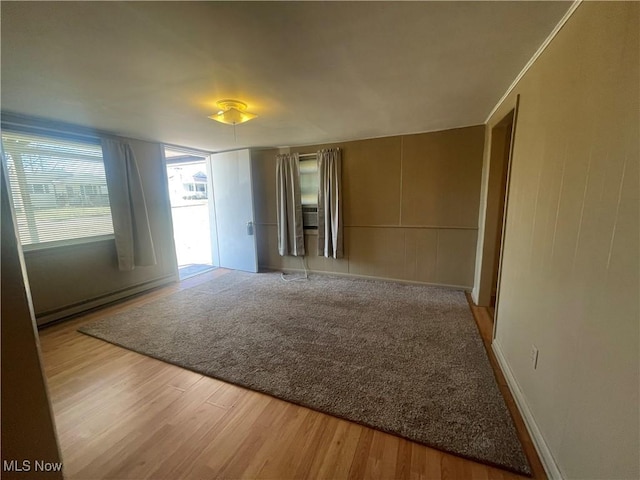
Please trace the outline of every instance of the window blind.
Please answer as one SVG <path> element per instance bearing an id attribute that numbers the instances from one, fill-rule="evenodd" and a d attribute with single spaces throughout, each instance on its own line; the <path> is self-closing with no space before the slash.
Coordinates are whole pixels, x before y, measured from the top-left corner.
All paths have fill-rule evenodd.
<path id="1" fill-rule="evenodd" d="M 113 229 L 101 145 L 6 130 L 2 132 L 2 143 L 21 244 L 34 247 L 49 242 L 74 243 L 78 240 L 113 234 Z"/>

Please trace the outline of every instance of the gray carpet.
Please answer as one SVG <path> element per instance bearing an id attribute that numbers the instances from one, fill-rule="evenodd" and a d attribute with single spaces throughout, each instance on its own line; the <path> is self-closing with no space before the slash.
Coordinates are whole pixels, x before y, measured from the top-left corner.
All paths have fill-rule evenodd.
<path id="1" fill-rule="evenodd" d="M 130 349 L 195 371 L 388 432 L 465 457 L 526 474 L 531 472 L 506 405 L 500 393 L 480 337 L 463 293 L 432 287 L 314 275 L 309 280 L 284 282 L 277 273 L 253 274 L 233 272 L 203 284 L 84 326 L 80 331 Z"/>

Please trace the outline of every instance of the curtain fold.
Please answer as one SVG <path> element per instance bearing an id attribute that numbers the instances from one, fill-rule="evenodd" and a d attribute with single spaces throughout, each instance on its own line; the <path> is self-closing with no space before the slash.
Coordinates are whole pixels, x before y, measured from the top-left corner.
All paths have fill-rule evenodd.
<path id="1" fill-rule="evenodd" d="M 299 154 L 277 154 L 276 175 L 276 195 L 278 239 L 278 250 L 280 255 L 305 256 L 300 184 L 299 173 Z"/>
<path id="2" fill-rule="evenodd" d="M 157 264 L 143 189 L 138 166 L 131 146 L 127 143 L 118 140 L 108 139 L 102 139 L 102 146 L 106 177 L 112 216 L 119 270 L 124 271 L 134 270 L 135 266 L 148 266 Z"/>
<path id="3" fill-rule="evenodd" d="M 326 257 L 343 258 L 343 220 L 342 216 L 341 153 L 340 149 L 318 150 L 319 187 L 318 204 L 318 254 Z"/>

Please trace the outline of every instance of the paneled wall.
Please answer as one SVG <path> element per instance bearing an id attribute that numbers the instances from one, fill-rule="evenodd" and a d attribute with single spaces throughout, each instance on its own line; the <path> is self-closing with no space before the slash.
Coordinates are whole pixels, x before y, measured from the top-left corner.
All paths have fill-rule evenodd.
<path id="1" fill-rule="evenodd" d="M 25 261 L 36 315 L 40 324 L 102 304 L 174 280 L 176 271 L 176 262 L 170 213 L 170 205 L 167 192 L 166 169 L 164 165 L 161 145 L 137 140 L 130 140 L 139 165 L 158 265 L 146 267 L 137 267 L 131 272 L 118 271 L 115 243 L 111 240 L 25 252 Z"/>
<path id="2" fill-rule="evenodd" d="M 547 452 L 546 461 L 565 478 L 640 478 L 639 404 L 639 329 L 639 220 L 640 44 L 639 33 L 640 3 L 636 2 L 583 2 L 488 122 L 488 132 L 515 105 L 515 95 L 521 95 L 515 131 L 510 193 L 507 213 L 502 274 L 494 345 L 526 414 L 534 423 Z M 529 356 L 533 344 L 540 350 L 536 370 Z"/>
<path id="3" fill-rule="evenodd" d="M 484 125 L 437 132 L 292 148 L 291 152 L 312 153 L 322 148 L 337 147 L 342 148 L 343 168 L 345 258 L 336 260 L 317 256 L 317 234 L 309 233 L 305 236 L 308 266 L 311 270 L 403 280 L 470 288 L 473 283 L 484 134 Z M 303 269 L 302 259 L 297 257 L 280 257 L 277 251 L 275 176 L 275 157 L 278 151 L 273 149 L 253 152 L 254 183 L 260 267 L 276 269 Z"/>

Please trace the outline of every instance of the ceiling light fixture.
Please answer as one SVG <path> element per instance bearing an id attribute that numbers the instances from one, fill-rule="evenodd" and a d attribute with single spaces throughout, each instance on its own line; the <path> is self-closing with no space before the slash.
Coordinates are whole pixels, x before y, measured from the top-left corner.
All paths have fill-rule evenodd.
<path id="1" fill-rule="evenodd" d="M 216 102 L 217 106 L 221 108 L 219 112 L 208 117 L 209 118 L 225 124 L 234 125 L 243 123 L 257 117 L 257 115 L 246 111 L 247 105 L 244 103 L 236 100 L 226 99 Z"/>

